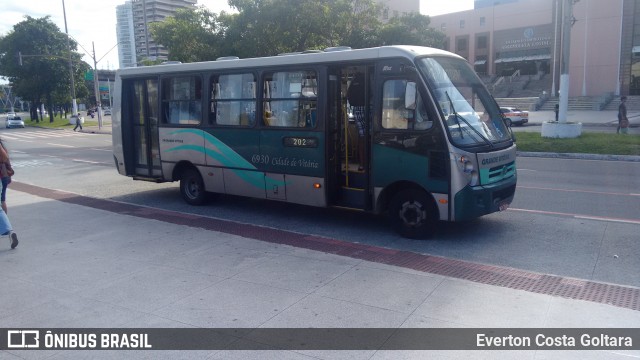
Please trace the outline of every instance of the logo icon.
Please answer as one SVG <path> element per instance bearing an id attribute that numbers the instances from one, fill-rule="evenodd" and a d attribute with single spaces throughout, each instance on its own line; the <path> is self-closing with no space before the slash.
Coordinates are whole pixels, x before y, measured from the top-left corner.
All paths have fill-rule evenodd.
<path id="1" fill-rule="evenodd" d="M 39 348 L 39 330 L 8 330 L 7 347 L 10 348 Z"/>
<path id="2" fill-rule="evenodd" d="M 524 32 L 524 36 L 526 39 L 530 39 L 533 38 L 534 34 L 534 29 L 532 28 L 526 28 Z"/>

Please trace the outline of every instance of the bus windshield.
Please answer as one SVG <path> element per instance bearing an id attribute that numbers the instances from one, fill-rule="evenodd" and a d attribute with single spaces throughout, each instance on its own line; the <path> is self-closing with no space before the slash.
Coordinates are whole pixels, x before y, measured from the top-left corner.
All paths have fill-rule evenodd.
<path id="1" fill-rule="evenodd" d="M 418 60 L 418 66 L 432 89 L 439 107 L 445 117 L 446 127 L 452 141 L 456 145 L 462 147 L 471 147 L 481 145 L 490 145 L 511 140 L 511 135 L 503 120 L 497 105 L 470 66 L 462 59 L 443 57 L 431 57 Z"/>

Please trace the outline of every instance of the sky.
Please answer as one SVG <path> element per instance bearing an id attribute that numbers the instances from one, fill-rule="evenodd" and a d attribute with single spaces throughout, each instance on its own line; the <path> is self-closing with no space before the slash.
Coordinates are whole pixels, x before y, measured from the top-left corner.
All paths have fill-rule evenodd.
<path id="1" fill-rule="evenodd" d="M 66 11 L 67 26 L 69 35 L 79 43 L 78 51 L 85 54 L 83 60 L 93 67 L 92 48 L 95 44 L 95 57 L 98 61 L 97 68 L 113 70 L 119 68 L 116 34 L 116 6 L 124 4 L 125 0 L 14 0 L 0 0 L 0 35 L 4 35 L 12 29 L 14 25 L 24 20 L 25 14 L 34 18 L 39 18 L 49 15 L 51 19 L 64 33 L 65 29 L 64 15 Z M 473 0 L 421 0 L 421 13 L 432 16 L 465 10 L 473 9 Z M 215 12 L 230 11 L 226 0 L 198 0 L 198 5 L 203 5 Z M 63 8 L 63 1 L 65 5 L 65 12 Z"/>

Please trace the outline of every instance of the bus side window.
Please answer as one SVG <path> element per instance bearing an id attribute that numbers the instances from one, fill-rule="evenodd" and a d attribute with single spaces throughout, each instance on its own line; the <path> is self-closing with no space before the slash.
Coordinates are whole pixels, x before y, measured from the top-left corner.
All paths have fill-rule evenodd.
<path id="1" fill-rule="evenodd" d="M 317 94 L 318 94 L 317 83 L 317 74 L 313 71 L 295 71 L 291 72 L 275 72 L 266 74 L 264 80 L 264 101 L 263 106 L 264 112 L 263 117 L 264 125 L 271 127 L 282 127 L 315 128 L 316 124 Z"/>
<path id="2" fill-rule="evenodd" d="M 214 123 L 219 125 L 252 127 L 255 123 L 256 113 L 256 82 L 254 74 L 250 73 L 241 74 L 221 75 L 212 77 L 209 116 L 209 123 Z"/>
<path id="3" fill-rule="evenodd" d="M 201 110 L 202 82 L 200 77 L 196 76 L 181 76 L 179 77 L 166 78 L 162 80 L 162 105 L 164 116 L 164 122 L 168 124 L 191 125 L 196 125 L 200 124 L 202 111 Z"/>
<path id="4" fill-rule="evenodd" d="M 405 108 L 405 89 L 407 81 L 403 79 L 386 80 L 383 86 L 383 97 L 382 102 L 383 106 L 382 113 L 382 127 L 385 129 L 408 129 L 408 112 Z"/>
<path id="5" fill-rule="evenodd" d="M 386 80 L 383 86 L 382 117 L 382 128 L 387 129 L 412 130 L 425 130 L 432 127 L 433 123 L 429 116 L 419 91 L 415 87 L 415 83 L 402 79 Z M 415 89 L 415 91 L 411 92 L 415 94 L 415 102 L 408 107 L 409 104 L 406 98 L 408 88 L 410 90 Z"/>

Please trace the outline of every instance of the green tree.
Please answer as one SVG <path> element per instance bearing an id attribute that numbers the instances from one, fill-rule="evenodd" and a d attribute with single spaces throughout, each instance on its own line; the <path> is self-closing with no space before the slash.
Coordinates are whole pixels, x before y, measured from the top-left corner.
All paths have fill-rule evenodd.
<path id="1" fill-rule="evenodd" d="M 351 46 L 357 48 L 375 45 L 375 36 L 380 26 L 379 16 L 382 8 L 373 0 L 229 0 L 229 5 L 237 9 L 238 13 L 226 18 L 228 26 L 224 35 L 229 48 L 240 57 L 265 56 L 283 53 L 317 49 L 340 45 Z"/>
<path id="2" fill-rule="evenodd" d="M 0 75 L 7 77 L 11 84 L 16 95 L 31 101 L 31 119 L 38 119 L 36 108 L 44 102 L 50 114 L 50 121 L 53 122 L 53 110 L 54 100 L 58 101 L 62 100 L 67 103 L 71 102 L 70 89 L 69 54 L 67 47 L 66 35 L 50 20 L 49 16 L 41 18 L 33 18 L 27 15 L 24 20 L 15 25 L 12 30 L 0 40 Z M 81 82 L 83 71 L 89 66 L 81 61 L 82 55 L 76 52 L 77 46 L 76 41 L 70 40 L 72 64 L 77 88 L 82 89 Z M 70 95 L 65 96 L 65 92 Z"/>
<path id="3" fill-rule="evenodd" d="M 379 34 L 379 39 L 380 45 L 415 45 L 441 48 L 444 42 L 445 34 L 442 32 L 429 27 L 430 21 L 430 17 L 416 13 L 412 13 L 399 17 L 393 17 L 387 24 L 383 26 Z"/>
<path id="4" fill-rule="evenodd" d="M 218 20 L 218 15 L 203 7 L 193 9 L 186 9 L 178 10 L 175 16 L 167 18 L 162 22 L 155 22 L 150 24 L 149 32 L 154 41 L 170 49 L 169 58 L 171 60 L 185 62 L 192 62 L 208 60 L 214 60 L 217 55 L 216 49 L 220 47 L 221 39 L 219 35 L 220 24 Z"/>
<path id="5" fill-rule="evenodd" d="M 358 48 L 395 44 L 416 45 L 439 47 L 443 44 L 444 34 L 429 27 L 429 17 L 417 14 L 394 18 L 386 25 L 380 21 L 384 8 L 375 0 L 229 0 L 227 4 L 236 9 L 237 13 L 213 13 L 203 8 L 182 11 L 160 23 L 151 24 L 151 32 L 154 40 L 169 50 L 171 60 L 179 60 L 185 62 L 212 60 L 221 56 L 235 55 L 244 58 L 275 55 L 281 53 L 297 52 L 340 45 Z"/>

